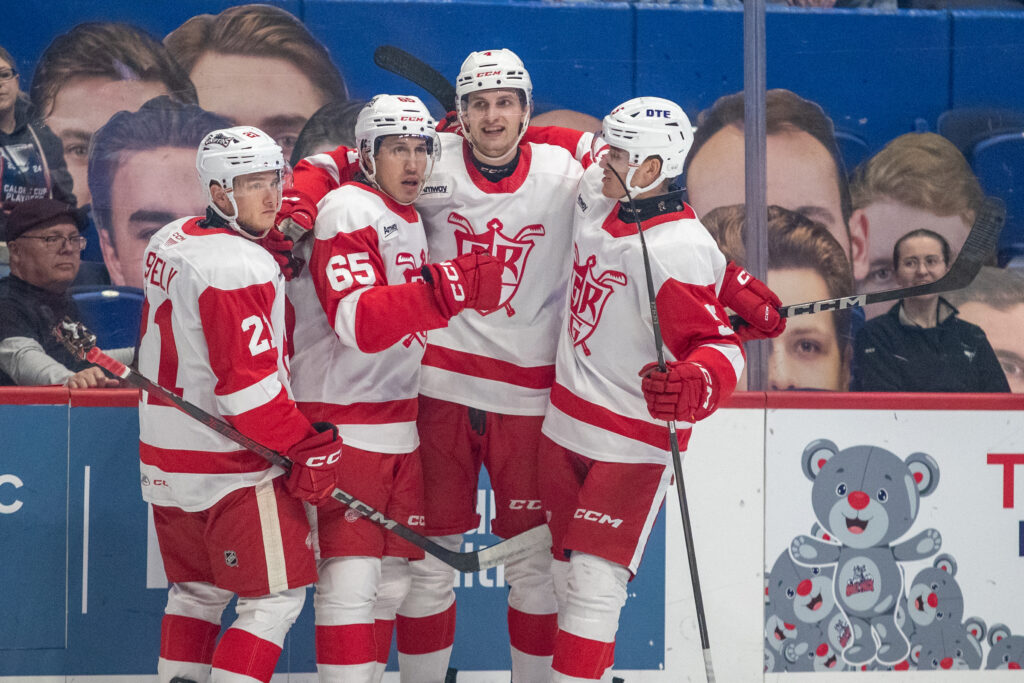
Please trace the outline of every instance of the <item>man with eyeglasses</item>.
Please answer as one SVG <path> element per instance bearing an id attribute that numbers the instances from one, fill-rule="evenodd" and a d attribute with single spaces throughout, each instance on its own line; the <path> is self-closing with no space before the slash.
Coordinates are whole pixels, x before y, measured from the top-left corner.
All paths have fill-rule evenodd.
<path id="1" fill-rule="evenodd" d="M 17 203 L 8 218 L 2 237 L 7 240 L 11 261 L 11 275 L 0 279 L 0 385 L 47 385 L 62 384 L 72 388 L 100 388 L 118 386 L 118 381 L 108 377 L 98 368 L 73 358 L 54 337 L 51 331 L 56 323 L 66 315 L 78 320 L 78 312 L 68 290 L 80 267 L 80 253 L 85 247 L 86 239 L 81 235 L 82 219 L 74 207 L 56 200 L 43 198 Z M 117 349 L 110 353 L 124 362 L 130 362 L 132 349 Z"/>

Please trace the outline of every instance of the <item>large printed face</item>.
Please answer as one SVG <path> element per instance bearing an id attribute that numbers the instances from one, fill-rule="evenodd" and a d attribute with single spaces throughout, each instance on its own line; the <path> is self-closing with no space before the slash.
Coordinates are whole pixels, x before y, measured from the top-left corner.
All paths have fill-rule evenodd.
<path id="1" fill-rule="evenodd" d="M 809 389 L 844 391 L 848 389 L 848 370 L 844 354 L 837 336 L 831 312 L 796 316 L 790 319 L 784 332 L 770 342 L 771 349 L 769 361 L 769 385 L 772 390 Z M 812 268 L 794 268 L 790 269 L 769 269 L 766 282 L 785 304 L 826 299 L 832 296 L 823 278 Z"/>
<path id="2" fill-rule="evenodd" d="M 247 55 L 235 55 L 207 52 L 198 59 L 189 75 L 197 90 L 199 104 L 203 109 L 222 115 L 237 125 L 255 126 L 272 137 L 282 148 L 284 159 L 290 158 L 300 132 L 307 121 L 326 101 L 326 97 L 298 67 L 285 59 Z"/>
<path id="3" fill-rule="evenodd" d="M 767 140 L 767 203 L 799 212 L 826 227 L 851 259 L 855 279 L 862 279 L 867 273 L 867 238 L 862 232 L 850 233 L 843 218 L 838 173 L 833 159 L 826 148 L 810 134 L 801 130 L 768 135 Z M 699 149 L 691 160 L 686 179 L 688 201 L 699 217 L 716 208 L 745 203 L 744 129 L 729 125 L 717 132 Z"/>
<path id="4" fill-rule="evenodd" d="M 110 120 L 114 114 L 120 111 L 136 111 L 148 100 L 158 96 L 170 94 L 163 82 L 151 81 L 119 81 L 104 77 L 83 76 L 70 79 L 60 89 L 55 96 L 51 110 L 45 118 L 45 123 L 61 140 L 65 160 L 73 181 L 73 191 L 80 207 L 91 204 L 91 195 L 88 185 L 88 150 L 93 134 Z"/>
<path id="5" fill-rule="evenodd" d="M 1021 333 L 1024 328 L 1024 302 L 1002 310 L 981 302 L 971 301 L 959 305 L 959 314 L 962 319 L 982 328 L 1002 367 L 1012 392 L 1017 393 L 1024 393 L 1024 337 Z"/>

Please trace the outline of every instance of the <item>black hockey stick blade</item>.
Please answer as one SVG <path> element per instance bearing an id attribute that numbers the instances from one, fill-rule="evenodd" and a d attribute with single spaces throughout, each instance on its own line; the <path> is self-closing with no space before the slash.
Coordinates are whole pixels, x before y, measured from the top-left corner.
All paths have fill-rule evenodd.
<path id="1" fill-rule="evenodd" d="M 1005 203 L 999 197 L 987 197 L 978 211 L 975 221 L 956 259 L 944 276 L 930 283 L 909 287 L 781 306 L 778 310 L 781 317 L 786 318 L 801 315 L 860 307 L 870 304 L 960 289 L 970 284 L 981 268 L 994 254 L 1006 217 Z M 735 327 L 749 324 L 736 314 L 730 316 L 730 324 Z"/>
<path id="2" fill-rule="evenodd" d="M 438 100 L 447 113 L 455 110 L 456 95 L 455 88 L 445 76 L 428 64 L 411 54 L 397 47 L 390 45 L 383 45 L 376 48 L 374 55 L 374 61 L 379 67 L 403 77 L 422 88 L 433 97 Z"/>
<path id="3" fill-rule="evenodd" d="M 210 428 L 285 470 L 290 470 L 292 462 L 276 451 L 248 437 L 223 420 L 169 391 L 132 368 L 107 355 L 96 346 L 96 337 L 82 324 L 66 318 L 54 328 L 54 334 L 74 356 L 97 365 L 132 386 L 149 392 L 164 402 L 178 409 Z M 471 552 L 452 551 L 394 520 L 339 488 L 335 488 L 331 495 L 338 501 L 360 513 L 368 519 L 424 550 L 459 571 L 472 572 L 492 567 L 551 546 L 552 541 L 548 525 L 536 527 L 486 548 Z"/>

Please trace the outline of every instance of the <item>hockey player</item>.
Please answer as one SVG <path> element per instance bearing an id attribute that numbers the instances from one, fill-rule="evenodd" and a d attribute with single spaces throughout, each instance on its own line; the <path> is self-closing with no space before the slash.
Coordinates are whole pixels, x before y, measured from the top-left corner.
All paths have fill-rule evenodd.
<path id="1" fill-rule="evenodd" d="M 543 499 L 550 516 L 556 562 L 553 569 L 559 601 L 558 629 L 552 668 L 554 681 L 601 680 L 612 664 L 619 613 L 626 599 L 626 585 L 638 568 L 643 549 L 673 474 L 666 420 L 678 421 L 681 448 L 685 448 L 692 424 L 710 415 L 732 392 L 744 365 L 741 346 L 716 295 L 722 288 L 727 263 L 709 234 L 677 192 L 668 192 L 668 182 L 680 172 L 693 135 L 689 121 L 677 104 L 657 98 L 636 98 L 619 106 L 603 120 L 603 139 L 611 146 L 598 165 L 589 166 L 581 182 L 574 215 L 573 263 L 563 327 L 558 343 L 556 378 L 543 426 L 541 457 Z M 652 324 L 644 262 L 636 222 L 643 223 L 668 367 L 664 373 L 649 361 L 652 355 Z M 626 201 L 626 191 L 614 171 L 635 197 L 636 213 Z"/>
<path id="2" fill-rule="evenodd" d="M 286 455 L 294 463 L 288 476 L 279 468 L 144 393 L 140 405 L 140 451 L 143 498 L 153 505 L 154 521 L 170 589 L 161 629 L 159 681 L 270 681 L 286 634 L 304 604 L 305 586 L 317 580 L 314 556 L 307 544 L 310 530 L 301 501 L 324 502 L 335 486 L 335 468 L 340 459 L 341 441 L 332 425 L 314 427 L 293 402 L 288 384 L 284 334 L 284 278 L 272 255 L 255 241 L 271 231 L 280 204 L 283 161 L 280 147 L 264 133 L 248 126 L 212 131 L 203 140 L 197 153 L 198 174 L 210 201 L 205 217 L 182 218 L 162 228 L 151 240 L 145 254 L 145 302 L 139 360 L 140 371 L 211 414 L 218 415 L 246 435 Z M 215 645 L 223 610 L 237 593 L 236 620 Z"/>
<path id="3" fill-rule="evenodd" d="M 434 121 L 417 97 L 377 95 L 359 112 L 355 127 L 360 175 L 325 196 L 320 204 L 310 248 L 307 241 L 300 247 L 309 264 L 308 273 L 291 282 L 288 295 L 295 308 L 293 384 L 300 409 L 312 420 L 335 423 L 346 444 L 340 487 L 406 526 L 423 528 L 422 483 L 416 426 L 420 365 L 426 343 L 426 331 L 447 327 L 450 318 L 467 308 L 493 309 L 500 300 L 502 266 L 496 258 L 481 251 L 466 253 L 439 264 L 427 263 L 427 239 L 417 210 L 413 206 L 440 153 Z M 321 682 L 380 681 L 388 657 L 395 614 L 410 584 L 409 559 L 423 559 L 423 551 L 340 507 L 313 509 L 319 550 L 317 591 L 315 597 L 317 663 Z"/>
<path id="4" fill-rule="evenodd" d="M 572 207 L 582 168 L 565 149 L 545 144 L 521 143 L 532 108 L 532 84 L 520 59 L 508 49 L 471 53 L 461 67 L 456 89 L 463 136 L 441 132 L 441 160 L 416 203 L 425 225 L 431 259 L 447 259 L 485 248 L 503 263 L 500 302 L 488 311 L 468 311 L 450 321 L 449 327 L 430 332 L 423 360 L 418 419 L 425 488 L 426 532 L 447 548 L 459 548 L 463 533 L 478 526 L 476 491 L 480 465 L 487 466 L 498 506 L 491 530 L 505 538 L 544 523 L 537 483 L 537 443 L 554 371 L 554 353 L 561 315 L 560 304 L 567 278 Z M 403 683 L 444 681 L 455 633 L 454 576 L 449 567 L 429 556 L 412 564 L 414 582 L 397 618 L 399 660 Z M 556 622 L 556 610 L 547 551 L 506 564 L 513 680 L 535 683 L 548 679 Z M 350 174 L 351 152 L 341 147 L 330 154 L 314 156 L 298 164 L 282 221 L 308 225 L 317 212 L 316 201 Z"/>

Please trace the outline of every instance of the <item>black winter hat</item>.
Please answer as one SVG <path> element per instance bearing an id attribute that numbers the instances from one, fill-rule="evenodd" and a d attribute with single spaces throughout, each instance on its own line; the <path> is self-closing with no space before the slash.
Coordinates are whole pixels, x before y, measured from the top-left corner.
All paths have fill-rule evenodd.
<path id="1" fill-rule="evenodd" d="M 29 230 L 48 227 L 63 222 L 71 222 L 81 233 L 84 228 L 84 217 L 78 209 L 58 200 L 45 198 L 30 200 L 14 204 L 13 208 L 6 218 L 6 224 L 2 236 L 4 240 L 9 242 L 19 237 Z"/>

